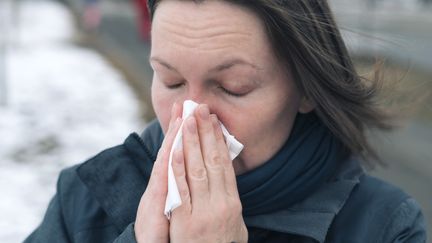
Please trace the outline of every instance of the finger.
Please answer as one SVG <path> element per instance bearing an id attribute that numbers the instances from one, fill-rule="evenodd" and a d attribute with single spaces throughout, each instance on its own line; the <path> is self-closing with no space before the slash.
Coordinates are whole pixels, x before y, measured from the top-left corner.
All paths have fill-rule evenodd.
<path id="1" fill-rule="evenodd" d="M 182 109 L 183 109 L 181 105 L 176 102 L 175 102 L 172 107 L 171 112 L 171 118 L 170 118 L 173 122 L 178 118 L 180 117 L 181 119 L 182 113 Z"/>
<path id="2" fill-rule="evenodd" d="M 181 119 L 177 117 L 177 120 L 172 124 L 171 124 L 165 137 L 161 147 L 158 153 L 158 155 L 153 167 L 149 182 L 149 187 L 154 183 L 166 187 L 167 183 L 167 176 L 169 153 L 173 143 L 176 133 L 180 127 L 181 123 Z"/>
<path id="3" fill-rule="evenodd" d="M 167 190 L 167 175 L 169 155 L 170 150 L 174 141 L 176 135 L 181 125 L 181 118 L 178 117 L 179 110 L 179 106 L 175 103 L 172 108 L 170 122 L 168 130 L 165 135 L 165 137 L 160 149 L 159 149 L 156 161 L 155 161 L 152 172 L 149 182 L 150 189 L 154 183 L 155 184 L 164 187 L 164 190 Z"/>
<path id="4" fill-rule="evenodd" d="M 183 151 L 180 149 L 174 152 L 173 157 L 173 161 L 172 165 L 175 178 L 179 192 L 182 203 L 180 207 L 174 210 L 173 214 L 190 214 L 191 210 L 190 194 L 188 185 L 187 183 L 186 174 Z"/>
<path id="5" fill-rule="evenodd" d="M 141 201 L 145 201 L 149 204 L 154 205 L 153 211 L 158 214 L 163 216 L 164 208 L 164 203 L 166 199 L 168 191 L 168 159 L 164 156 L 158 156 L 158 159 L 155 161 L 148 184 L 142 197 Z M 179 128 L 181 123 L 180 117 L 171 127 L 164 142 L 165 144 L 169 144 L 173 137 L 172 133 Z M 161 150 L 163 150 L 163 147 L 160 151 L 161 155 L 162 154 Z"/>
<path id="6" fill-rule="evenodd" d="M 208 187 L 208 183 L 207 174 L 203 160 L 199 140 L 196 121 L 194 116 L 191 116 L 186 119 L 185 124 L 183 128 L 183 151 L 185 160 L 186 176 L 189 187 L 192 205 L 192 210 L 196 206 L 200 205 L 204 206 L 209 194 Z"/>
<path id="7" fill-rule="evenodd" d="M 159 158 L 163 156 L 165 157 L 163 158 L 168 158 L 169 156 L 169 152 L 171 149 L 176 134 L 180 126 L 177 123 L 180 118 L 181 108 L 177 103 L 174 103 L 171 110 L 171 115 L 168 130 L 165 135 L 165 137 L 160 149 L 159 148 L 157 161 L 167 161 L 167 159 L 158 159 Z"/>
<path id="8" fill-rule="evenodd" d="M 219 151 L 214 129 L 210 115 L 209 110 L 207 105 L 200 105 L 197 110 L 198 116 L 198 128 L 201 148 L 204 159 L 204 163 L 207 171 L 207 175 L 209 182 L 209 188 L 211 196 L 212 197 L 220 195 L 224 197 L 226 193 L 224 176 L 224 168 L 222 160 L 227 159 L 223 154 L 223 151 Z"/>
<path id="9" fill-rule="evenodd" d="M 234 196 L 238 197 L 238 192 L 235 172 L 231 158 L 230 159 L 228 148 L 221 128 L 221 124 L 218 119 L 216 115 L 212 114 L 211 117 L 212 123 L 215 133 L 215 139 L 216 137 L 218 151 L 220 151 L 222 157 L 223 155 L 222 163 L 224 170 L 224 177 L 225 187 L 228 194 Z"/>

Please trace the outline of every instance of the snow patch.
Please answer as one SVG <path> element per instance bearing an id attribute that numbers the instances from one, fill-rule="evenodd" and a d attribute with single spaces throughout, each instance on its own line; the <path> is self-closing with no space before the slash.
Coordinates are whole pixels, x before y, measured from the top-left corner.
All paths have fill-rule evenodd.
<path id="1" fill-rule="evenodd" d="M 11 29 L 11 35 L 19 38 L 12 39 L 6 54 L 8 94 L 9 99 L 7 107 L 0 107 L 0 189 L 2 196 L 0 203 L 0 242 L 20 242 L 40 223 L 49 201 L 55 192 L 55 185 L 59 171 L 64 168 L 83 161 L 104 149 L 121 143 L 130 132 L 142 130 L 144 124 L 140 117 L 139 103 L 121 75 L 115 70 L 98 54 L 91 50 L 75 46 L 71 40 L 74 34 L 73 20 L 70 14 L 61 4 L 46 0 L 40 1 L 19 1 L 19 26 Z"/>

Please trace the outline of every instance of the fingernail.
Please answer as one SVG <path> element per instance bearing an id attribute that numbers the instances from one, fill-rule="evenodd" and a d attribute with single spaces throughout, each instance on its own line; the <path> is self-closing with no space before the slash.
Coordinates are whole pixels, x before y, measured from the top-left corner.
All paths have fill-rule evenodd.
<path id="1" fill-rule="evenodd" d="M 206 105 L 202 105 L 201 107 L 200 105 L 199 113 L 201 118 L 204 119 L 208 119 L 209 115 L 209 110 L 207 106 Z"/>
<path id="2" fill-rule="evenodd" d="M 198 132 L 197 131 L 196 124 L 196 120 L 195 122 L 194 116 L 193 118 L 192 116 L 188 118 L 187 127 L 189 131 L 189 132 L 194 133 Z"/>

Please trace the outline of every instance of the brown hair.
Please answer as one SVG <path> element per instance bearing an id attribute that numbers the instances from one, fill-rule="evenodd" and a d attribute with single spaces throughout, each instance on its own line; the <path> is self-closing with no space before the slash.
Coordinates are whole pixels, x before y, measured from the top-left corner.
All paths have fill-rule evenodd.
<path id="1" fill-rule="evenodd" d="M 356 71 L 326 0 L 222 0 L 227 2 L 242 6 L 254 12 L 263 22 L 275 53 L 282 62 L 286 63 L 287 67 L 291 72 L 297 85 L 309 100 L 316 104 L 315 111 L 322 121 L 349 149 L 354 155 L 359 155 L 365 159 L 369 157 L 377 158 L 375 151 L 368 142 L 366 136 L 366 128 L 388 129 L 392 128 L 390 121 L 391 116 L 380 107 L 377 97 L 377 93 L 380 89 L 381 83 L 378 75 L 373 81 L 362 78 Z M 148 5 L 152 17 L 160 0 L 149 0 Z M 198 3 L 205 0 L 192 0 Z"/>

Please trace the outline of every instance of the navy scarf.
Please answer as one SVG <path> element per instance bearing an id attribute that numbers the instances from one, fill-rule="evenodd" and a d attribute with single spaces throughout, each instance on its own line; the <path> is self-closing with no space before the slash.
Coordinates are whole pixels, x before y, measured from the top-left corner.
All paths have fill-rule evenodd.
<path id="1" fill-rule="evenodd" d="M 242 175 L 237 176 L 237 184 L 243 208 L 243 215 L 248 216 L 269 213 L 281 210 L 299 202 L 328 180 L 335 171 L 340 162 L 347 157 L 348 151 L 344 145 L 323 125 L 314 112 L 307 114 L 298 114 L 289 138 L 280 150 L 268 161 L 259 167 Z"/>

